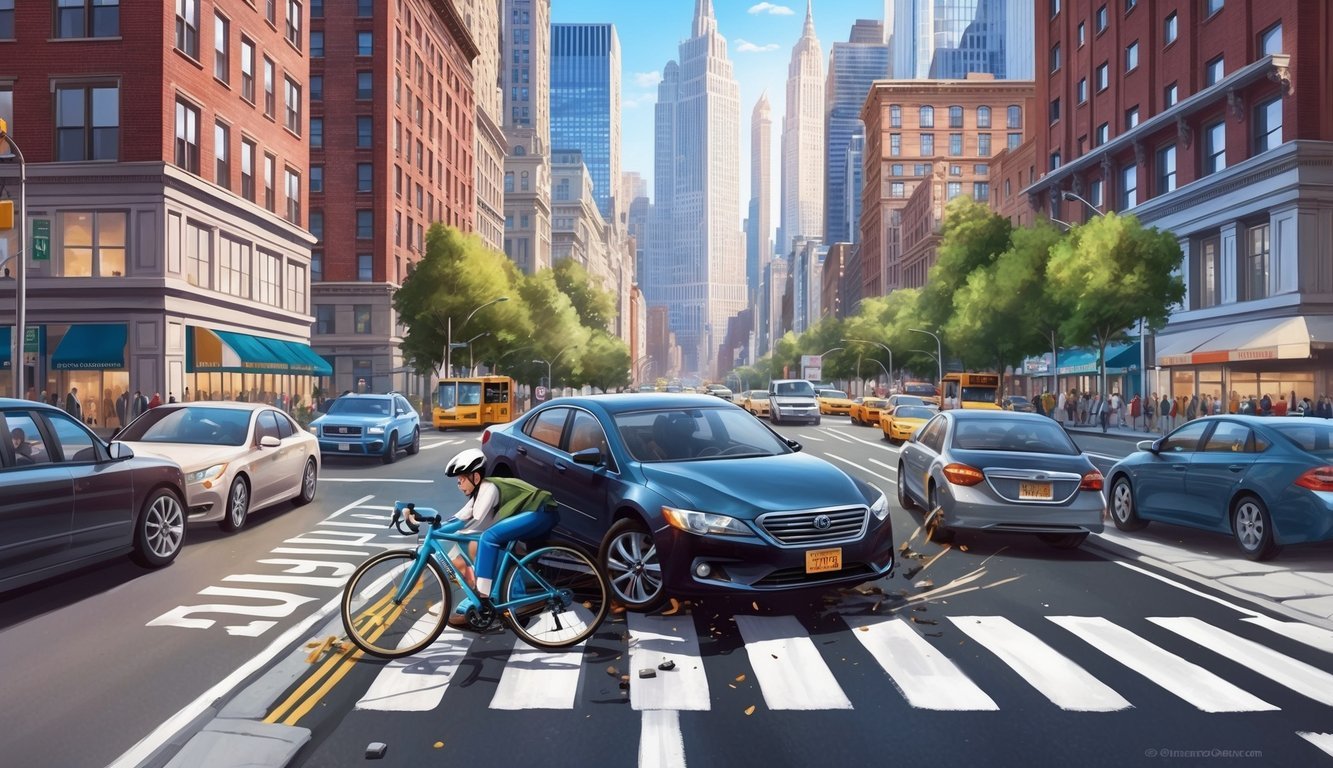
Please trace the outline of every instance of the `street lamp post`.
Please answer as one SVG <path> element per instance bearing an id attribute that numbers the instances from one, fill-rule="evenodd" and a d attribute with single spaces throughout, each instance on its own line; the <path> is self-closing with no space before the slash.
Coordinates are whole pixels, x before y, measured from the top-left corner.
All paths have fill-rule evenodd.
<path id="1" fill-rule="evenodd" d="M 850 338 L 844 338 L 843 342 L 857 342 L 861 343 L 874 344 L 887 352 L 889 356 L 889 364 L 885 372 L 888 379 L 888 384 L 891 389 L 894 385 L 893 382 L 892 371 L 894 367 L 893 360 L 893 353 L 891 348 L 882 343 L 870 340 Z"/>
<path id="2" fill-rule="evenodd" d="M 910 328 L 909 331 L 920 333 L 931 336 L 936 341 L 937 347 L 937 353 L 936 357 L 938 378 L 937 379 L 937 385 L 943 387 L 942 354 L 942 345 L 939 336 L 933 332 L 921 329 Z"/>
<path id="3" fill-rule="evenodd" d="M 472 344 L 478 339 L 490 335 L 489 331 L 478 334 L 460 345 L 467 347 L 469 352 L 469 377 L 475 377 L 475 362 L 473 353 Z"/>
<path id="4" fill-rule="evenodd" d="M 447 319 L 447 339 L 445 351 L 445 377 L 452 376 L 453 374 L 451 363 L 451 354 L 453 346 L 452 337 L 452 314 Z M 477 307 L 471 312 L 460 326 L 460 332 L 477 312 L 486 307 L 496 303 L 508 301 L 509 296 L 499 296 Z"/>
<path id="5" fill-rule="evenodd" d="M 1066 190 L 1062 192 L 1062 198 L 1067 201 L 1077 201 L 1081 202 L 1088 208 L 1098 217 L 1104 217 L 1104 213 L 1100 209 L 1085 198 L 1071 191 Z"/>
<path id="6" fill-rule="evenodd" d="M 16 231 L 18 235 L 15 258 L 15 326 L 11 340 L 11 366 L 13 385 L 13 395 L 16 399 L 24 397 L 24 344 L 26 333 L 26 267 L 27 255 L 25 246 L 27 238 L 26 203 L 26 163 L 21 150 L 8 133 L 7 123 L 0 119 L 0 147 L 7 145 L 9 152 L 0 157 L 5 160 L 12 158 L 16 160 L 19 168 L 19 194 Z"/>
<path id="7" fill-rule="evenodd" d="M 548 391 L 552 388 L 551 373 L 551 362 L 544 359 L 532 359 L 531 363 L 543 363 L 547 366 L 548 372 L 546 379 L 547 383 Z"/>

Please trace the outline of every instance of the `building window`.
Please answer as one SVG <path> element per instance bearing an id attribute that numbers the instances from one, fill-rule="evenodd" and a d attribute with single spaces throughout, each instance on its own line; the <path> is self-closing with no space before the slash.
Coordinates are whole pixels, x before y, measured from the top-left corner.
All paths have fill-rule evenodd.
<path id="1" fill-rule="evenodd" d="M 1055 18 L 1059 13 L 1061 8 L 1061 4 L 1060 0 L 1050 0 L 1050 17 Z"/>
<path id="2" fill-rule="evenodd" d="M 1198 290 L 1193 292 L 1194 308 L 1205 308 L 1215 306 L 1219 303 L 1220 288 L 1219 249 L 1221 240 L 1217 237 L 1212 237 L 1200 241 L 1197 272 L 1196 278 Z"/>
<path id="3" fill-rule="evenodd" d="M 265 100 L 264 113 L 266 117 L 273 118 L 275 115 L 275 66 L 273 61 L 266 56 L 263 60 L 263 83 Z"/>
<path id="4" fill-rule="evenodd" d="M 361 209 L 356 211 L 356 239 L 372 239 L 374 235 L 374 216 L 373 211 Z"/>
<path id="5" fill-rule="evenodd" d="M 357 163 L 357 192 L 371 192 L 373 181 L 373 164 L 369 163 Z"/>
<path id="6" fill-rule="evenodd" d="M 1282 24 L 1279 22 L 1262 31 L 1259 36 L 1259 55 L 1264 56 L 1283 53 Z"/>
<path id="7" fill-rule="evenodd" d="M 215 46 L 214 69 L 214 77 L 224 83 L 230 84 L 229 58 L 229 21 L 219 14 L 215 14 L 214 39 Z"/>
<path id="8" fill-rule="evenodd" d="M 15 39 L 15 23 L 14 19 L 15 11 L 15 0 L 0 0 L 0 40 L 11 40 Z"/>
<path id="9" fill-rule="evenodd" d="M 255 100 L 255 52 L 254 45 L 249 39 L 241 38 L 242 98 L 253 104 Z"/>
<path id="10" fill-rule="evenodd" d="M 1051 47 L 1049 55 L 1049 63 L 1051 73 L 1058 71 L 1060 67 L 1061 50 L 1058 42 Z"/>
<path id="11" fill-rule="evenodd" d="M 1094 147 L 1103 145 L 1109 141 L 1109 123 L 1103 122 L 1096 128 L 1094 136 Z"/>
<path id="12" fill-rule="evenodd" d="M 977 157 L 989 157 L 992 153 L 991 134 L 987 133 L 978 134 Z"/>
<path id="13" fill-rule="evenodd" d="M 1131 164 L 1122 168 L 1120 174 L 1120 210 L 1127 210 L 1136 206 L 1138 201 L 1137 188 L 1137 165 Z"/>
<path id="14" fill-rule="evenodd" d="M 310 56 L 313 58 L 319 58 L 324 57 L 324 32 L 317 30 L 310 31 Z"/>
<path id="15" fill-rule="evenodd" d="M 373 73 L 369 71 L 357 71 L 357 84 L 356 99 L 371 99 L 373 96 Z"/>
<path id="16" fill-rule="evenodd" d="M 1204 128 L 1203 145 L 1203 166 L 1204 176 L 1224 170 L 1227 166 L 1226 155 L 1226 148 L 1225 123 L 1220 120 Z"/>
<path id="17" fill-rule="evenodd" d="M 371 325 L 372 309 L 370 305 L 353 305 L 354 323 L 354 334 L 372 334 L 372 329 Z"/>
<path id="18" fill-rule="evenodd" d="M 905 182 L 892 182 L 890 185 L 890 197 L 895 198 L 901 198 L 905 197 Z"/>
<path id="19" fill-rule="evenodd" d="M 1156 159 L 1157 173 L 1157 194 L 1164 194 L 1174 191 L 1177 187 L 1177 163 L 1176 146 L 1172 144 L 1158 150 Z"/>
<path id="20" fill-rule="evenodd" d="M 310 119 L 309 140 L 311 149 L 323 149 L 323 118 L 317 118 L 313 117 Z"/>
<path id="21" fill-rule="evenodd" d="M 221 122 L 215 122 L 214 150 L 215 160 L 215 183 L 225 188 L 231 189 L 229 144 L 230 130 L 228 126 Z"/>
<path id="22" fill-rule="evenodd" d="M 373 145 L 373 124 L 371 116 L 357 116 L 356 121 L 357 131 L 356 146 L 359 148 L 371 148 Z"/>
<path id="23" fill-rule="evenodd" d="M 314 307 L 316 320 L 314 331 L 317 334 L 326 335 L 335 333 L 335 328 L 336 306 L 329 304 L 319 304 Z"/>
<path id="24" fill-rule="evenodd" d="M 933 134 L 920 134 L 920 149 L 919 154 L 923 156 L 930 156 L 934 154 L 934 138 Z"/>
<path id="25" fill-rule="evenodd" d="M 78 86 L 74 87 L 56 87 L 56 161 L 114 160 L 118 159 L 119 139 L 119 86 Z"/>
<path id="26" fill-rule="evenodd" d="M 1212 85 L 1222 80 L 1224 76 L 1224 57 L 1220 55 L 1205 64 L 1205 85 Z"/>
<path id="27" fill-rule="evenodd" d="M 901 105 L 894 104 L 889 106 L 890 116 L 890 127 L 895 128 L 902 128 L 902 110 Z"/>
<path id="28" fill-rule="evenodd" d="M 324 169 L 323 165 L 317 164 L 312 164 L 309 168 L 310 190 L 312 194 L 317 193 L 322 193 L 324 190 Z M 315 213 L 312 212 L 312 220 Z"/>
<path id="29" fill-rule="evenodd" d="M 1138 67 L 1138 61 L 1139 43 L 1136 41 L 1127 46 L 1125 50 L 1125 71 L 1128 73 Z"/>
<path id="30" fill-rule="evenodd" d="M 1137 0 L 1125 0 L 1125 13 L 1128 14 L 1137 4 Z"/>
<path id="31" fill-rule="evenodd" d="M 1163 30 L 1164 44 L 1168 45 L 1172 43 L 1177 39 L 1178 33 L 1178 22 L 1177 13 L 1174 11 L 1166 17 L 1163 24 Z"/>
<path id="32" fill-rule="evenodd" d="M 961 133 L 951 133 L 949 136 L 949 154 L 952 156 L 961 156 L 963 153 L 963 137 Z"/>
<path id="33" fill-rule="evenodd" d="M 1278 147 L 1283 141 L 1283 126 L 1282 101 L 1280 96 L 1260 104 L 1255 108 L 1254 139 L 1255 143 L 1254 152 L 1258 154 Z"/>
<path id="34" fill-rule="evenodd" d="M 1096 68 L 1096 86 L 1098 93 L 1108 88 L 1109 84 L 1109 64 L 1104 62 Z"/>
<path id="35" fill-rule="evenodd" d="M 1018 148 L 1022 142 L 1022 133 L 1008 133 L 1007 138 L 1007 148 L 1011 150 Z"/>
<path id="36" fill-rule="evenodd" d="M 955 129 L 959 129 L 963 127 L 963 122 L 964 112 L 962 106 L 949 106 L 949 127 Z"/>
<path id="37" fill-rule="evenodd" d="M 1130 108 L 1125 111 L 1125 130 L 1131 130 L 1139 124 L 1139 109 L 1137 105 Z"/>
<path id="38" fill-rule="evenodd" d="M 1086 29 L 1085 22 L 1080 21 L 1077 26 L 1077 43 L 1080 48 L 1085 44 L 1086 38 Z"/>
<path id="39" fill-rule="evenodd" d="M 1216 13 L 1222 9 L 1224 5 L 1224 0 L 1205 0 L 1205 15 L 1210 16 Z"/>
<path id="40" fill-rule="evenodd" d="M 987 182 L 973 182 L 973 199 L 979 202 L 985 202 L 989 201 L 990 193 L 990 184 Z"/>
<path id="41" fill-rule="evenodd" d="M 373 255 L 368 253 L 362 253 L 357 255 L 357 281 L 373 281 Z"/>
<path id="42" fill-rule="evenodd" d="M 190 173 L 199 174 L 199 112 L 198 108 L 178 98 L 176 102 L 175 144 L 174 163 Z"/>
<path id="43" fill-rule="evenodd" d="M 1049 170 L 1055 170 L 1059 168 L 1061 164 L 1061 156 L 1059 152 L 1052 152 L 1048 161 L 1050 162 Z"/>
<path id="44" fill-rule="evenodd" d="M 901 155 L 901 134 L 893 133 L 895 134 L 890 134 L 890 156 L 896 157 Z"/>
<path id="45" fill-rule="evenodd" d="M 991 108 L 987 106 L 979 106 L 976 111 L 976 127 L 980 129 L 988 129 L 992 127 L 991 120 Z"/>
<path id="46" fill-rule="evenodd" d="M 374 0 L 357 0 L 357 5 L 356 16 L 359 18 L 368 18 L 372 17 Z"/>
<path id="47" fill-rule="evenodd" d="M 126 265 L 126 236 L 127 214 L 120 212 L 63 212 L 59 214 L 62 248 L 62 260 L 61 275 L 68 277 L 124 277 Z"/>
<path id="48" fill-rule="evenodd" d="M 1087 102 L 1088 95 L 1087 80 L 1086 78 L 1080 78 L 1077 85 L 1077 101 L 1079 104 L 1083 104 Z"/>
<path id="49" fill-rule="evenodd" d="M 962 194 L 962 182 L 948 182 L 946 185 L 946 200 L 952 200 Z"/>
<path id="50" fill-rule="evenodd" d="M 224 235 L 220 238 L 218 266 L 218 290 L 223 293 L 242 298 L 248 298 L 250 294 L 250 276 L 252 272 L 250 260 L 250 245 Z"/>
<path id="51" fill-rule="evenodd" d="M 320 19 L 325 17 L 324 0 L 311 0 L 310 3 L 311 8 L 310 13 L 312 19 Z"/>
<path id="52" fill-rule="evenodd" d="M 264 177 L 264 207 L 271 212 L 276 212 L 275 201 L 275 190 L 276 158 L 270 154 L 265 154 L 264 159 L 263 173 Z"/>
<path id="53" fill-rule="evenodd" d="M 312 101 L 322 101 L 324 97 L 323 94 L 323 75 L 312 75 L 309 80 L 309 93 Z"/>
<path id="54" fill-rule="evenodd" d="M 255 202 L 255 177 L 254 166 L 256 146 L 252 141 L 242 139 L 241 148 L 241 191 L 242 197 L 251 202 Z"/>
<path id="55" fill-rule="evenodd" d="M 1058 97 L 1051 100 L 1049 107 L 1049 119 L 1052 124 L 1060 120 L 1061 114 L 1061 109 L 1060 100 Z"/>
<path id="56" fill-rule="evenodd" d="M 176 0 L 175 47 L 191 58 L 197 59 L 199 54 L 199 0 Z"/>
<path id="57" fill-rule="evenodd" d="M 299 50 L 302 46 L 301 24 L 302 20 L 302 4 L 297 0 L 287 0 L 285 23 L 285 36 L 288 42 Z"/>
<path id="58" fill-rule="evenodd" d="M 1011 105 L 1007 107 L 1007 128 L 1012 129 L 1023 127 L 1022 107 L 1018 105 Z"/>
<path id="59" fill-rule="evenodd" d="M 929 106 L 923 106 L 919 108 L 919 127 L 926 128 L 933 128 L 933 107 Z"/>
<path id="60" fill-rule="evenodd" d="M 268 23 L 276 27 L 276 0 L 265 0 L 265 18 Z"/>
<path id="61" fill-rule="evenodd" d="M 285 109 L 286 129 L 297 135 L 301 135 L 302 121 L 301 86 L 289 78 L 285 78 Z"/>
<path id="62" fill-rule="evenodd" d="M 285 168 L 285 181 L 287 205 L 287 219 L 291 222 L 298 225 L 302 224 L 301 213 L 301 178 L 299 173 L 293 169 Z"/>
<path id="63" fill-rule="evenodd" d="M 1090 186 L 1088 199 L 1095 207 L 1100 209 L 1104 203 L 1104 184 L 1102 179 L 1096 179 L 1091 182 Z"/>
<path id="64" fill-rule="evenodd" d="M 892 164 L 890 167 L 890 176 L 897 177 L 903 176 L 904 168 L 903 164 Z"/>
<path id="65" fill-rule="evenodd" d="M 357 31 L 357 50 L 356 55 L 361 56 L 371 56 L 373 53 L 373 33 L 369 31 Z"/>
<path id="66" fill-rule="evenodd" d="M 310 272 L 312 282 L 318 282 L 323 281 L 324 277 L 323 268 L 323 251 L 312 251 L 311 258 L 311 268 Z"/>
<path id="67" fill-rule="evenodd" d="M 1164 88 L 1164 107 L 1170 107 L 1174 105 L 1178 102 L 1178 84 L 1174 82 Z"/>
<path id="68" fill-rule="evenodd" d="M 1266 298 L 1269 294 L 1270 233 L 1269 224 L 1265 223 L 1248 228 L 1246 240 L 1246 256 L 1247 262 L 1245 291 L 1245 299 L 1252 300 Z"/>
<path id="69" fill-rule="evenodd" d="M 954 176 L 963 176 L 963 165 L 954 164 L 949 166 L 949 175 Z"/>

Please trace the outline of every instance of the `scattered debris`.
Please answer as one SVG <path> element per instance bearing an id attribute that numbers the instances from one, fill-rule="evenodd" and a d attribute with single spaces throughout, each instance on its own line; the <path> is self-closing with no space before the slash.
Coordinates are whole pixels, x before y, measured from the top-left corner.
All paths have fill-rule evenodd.
<path id="1" fill-rule="evenodd" d="M 909 569 L 903 573 L 903 577 L 908 580 L 910 580 L 918 573 L 922 570 L 924 566 L 916 566 Z"/>
<path id="2" fill-rule="evenodd" d="M 776 660 L 776 659 L 780 658 L 775 654 L 770 654 L 771 657 Z"/>
<path id="3" fill-rule="evenodd" d="M 366 747 L 365 754 L 365 759 L 380 759 L 384 757 L 387 749 L 387 744 L 380 742 L 372 742 Z M 442 742 L 437 742 L 437 746 L 442 746 Z"/>
<path id="4" fill-rule="evenodd" d="M 740 682 L 744 682 L 746 678 L 746 676 L 743 672 L 742 674 L 740 674 L 735 678 L 735 682 L 739 683 Z"/>
<path id="5" fill-rule="evenodd" d="M 325 653 L 330 651 L 341 652 L 342 646 L 337 637 L 331 635 L 313 645 L 314 649 L 307 657 L 307 663 L 312 664 L 318 663 Z M 312 647 L 310 644 L 306 647 Z"/>
<path id="6" fill-rule="evenodd" d="M 656 678 L 656 670 L 652 668 L 644 668 L 640 669 L 638 675 L 640 679 L 652 678 Z"/>
<path id="7" fill-rule="evenodd" d="M 915 583 L 914 586 L 917 588 L 927 589 L 934 586 L 934 581 L 930 579 L 924 579 Z"/>
<path id="8" fill-rule="evenodd" d="M 668 659 L 661 662 L 658 666 L 658 670 L 668 671 L 673 670 L 675 667 L 674 661 L 669 659 Z"/>
<path id="9" fill-rule="evenodd" d="M 744 710 L 745 715 L 749 716 L 753 714 L 756 708 L 753 704 Z"/>
<path id="10" fill-rule="evenodd" d="M 728 686 L 733 689 L 737 689 L 737 686 L 734 684 L 729 683 Z"/>
<path id="11" fill-rule="evenodd" d="M 606 670 L 607 674 L 614 677 L 620 675 L 618 668 L 614 666 L 608 666 Z"/>
<path id="12" fill-rule="evenodd" d="M 916 605 L 911 607 L 913 611 L 918 611 L 923 612 L 928 610 L 928 606 L 924 605 Z"/>
<path id="13" fill-rule="evenodd" d="M 880 599 L 871 607 L 871 612 L 878 612 L 879 608 L 885 601 L 884 599 Z"/>
<path id="14" fill-rule="evenodd" d="M 925 636 L 940 638 L 938 637 L 943 637 L 943 632 L 928 632 L 923 634 L 927 635 Z"/>
<path id="15" fill-rule="evenodd" d="M 438 749 L 443 748 L 445 742 L 441 741 L 436 741 L 433 745 L 434 748 Z"/>
<path id="16" fill-rule="evenodd" d="M 858 631 L 867 632 L 870 630 L 870 626 L 860 626 L 859 628 L 858 626 Z"/>
<path id="17" fill-rule="evenodd" d="M 662 612 L 661 615 L 666 616 L 676 615 L 680 612 L 682 608 L 689 605 L 689 601 L 683 602 L 675 598 L 670 598 L 669 601 L 671 605 L 670 609 Z"/>
<path id="18" fill-rule="evenodd" d="M 752 608 L 756 611 L 760 610 L 756 600 L 752 602 Z"/>
<path id="19" fill-rule="evenodd" d="M 914 616 L 910 618 L 913 623 L 927 625 L 936 625 L 938 624 L 937 620 L 920 618 Z"/>
<path id="20" fill-rule="evenodd" d="M 959 549 L 964 552 L 968 551 L 968 547 L 965 545 L 961 545 L 960 544 Z"/>

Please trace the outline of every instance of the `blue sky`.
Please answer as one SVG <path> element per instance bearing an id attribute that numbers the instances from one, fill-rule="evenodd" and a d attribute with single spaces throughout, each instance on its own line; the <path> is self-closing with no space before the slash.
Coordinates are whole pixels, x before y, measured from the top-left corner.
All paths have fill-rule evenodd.
<path id="1" fill-rule="evenodd" d="M 621 0 L 552 0 L 552 21 L 558 23 L 613 23 L 616 27 L 622 55 L 622 171 L 638 171 L 651 184 L 653 173 L 653 109 L 656 98 L 656 84 L 667 61 L 678 58 L 678 44 L 689 36 L 695 0 L 649 0 L 632 3 Z M 792 47 L 800 37 L 805 13 L 805 0 L 712 0 L 719 31 L 728 43 L 728 52 L 741 92 L 741 198 L 737 226 L 749 199 L 750 113 L 759 96 L 766 88 L 772 108 L 773 131 L 772 142 L 774 213 L 776 217 L 779 173 L 780 128 L 785 106 L 785 83 Z M 824 55 L 824 67 L 833 42 L 846 40 L 856 18 L 882 20 L 884 0 L 813 0 L 813 17 Z"/>

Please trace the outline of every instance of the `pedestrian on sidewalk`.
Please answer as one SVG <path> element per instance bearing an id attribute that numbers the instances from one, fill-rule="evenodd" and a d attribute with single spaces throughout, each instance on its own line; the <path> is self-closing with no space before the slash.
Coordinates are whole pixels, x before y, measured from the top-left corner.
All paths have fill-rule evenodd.
<path id="1" fill-rule="evenodd" d="M 1129 408 L 1131 422 L 1131 426 L 1137 429 L 1139 418 L 1143 415 L 1141 398 L 1139 394 L 1135 394 L 1130 403 Z"/>
<path id="2" fill-rule="evenodd" d="M 1089 402 L 1089 393 L 1085 391 L 1080 396 L 1076 405 L 1077 411 L 1077 424 L 1081 426 L 1087 424 L 1090 403 Z"/>
<path id="3" fill-rule="evenodd" d="M 1067 393 L 1062 390 L 1059 395 L 1058 401 L 1056 406 L 1055 415 L 1056 420 L 1063 425 L 1065 424 L 1067 411 Z"/>
<path id="4" fill-rule="evenodd" d="M 1264 393 L 1259 402 L 1260 415 L 1264 416 L 1268 416 L 1272 415 L 1273 404 L 1272 399 L 1268 393 Z"/>
<path id="5" fill-rule="evenodd" d="M 1168 429 L 1173 428 L 1179 424 L 1180 411 L 1179 404 L 1179 399 L 1171 399 L 1169 409 L 1169 424 Z"/>
<path id="6" fill-rule="evenodd" d="M 1159 403 L 1156 393 L 1154 391 L 1144 403 L 1145 423 L 1147 431 L 1155 431 L 1157 424 L 1156 414 Z"/>
<path id="7" fill-rule="evenodd" d="M 1093 394 L 1089 408 L 1089 415 L 1094 424 L 1100 424 L 1104 433 L 1106 431 L 1107 419 L 1109 416 L 1107 405 L 1103 400 L 1100 394 Z"/>
<path id="8" fill-rule="evenodd" d="M 1110 424 L 1116 426 L 1123 428 L 1125 426 L 1124 421 L 1124 403 L 1118 391 L 1113 391 L 1109 403 L 1109 416 Z"/>

